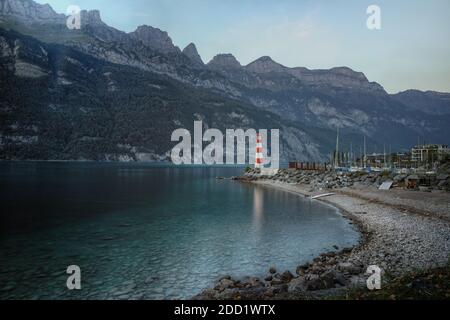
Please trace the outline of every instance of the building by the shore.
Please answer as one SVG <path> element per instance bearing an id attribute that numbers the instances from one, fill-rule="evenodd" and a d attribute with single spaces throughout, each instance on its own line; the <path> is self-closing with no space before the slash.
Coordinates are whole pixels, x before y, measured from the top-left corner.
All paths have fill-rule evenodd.
<path id="1" fill-rule="evenodd" d="M 424 145 L 417 145 L 412 148 L 411 153 L 411 161 L 417 163 L 433 163 L 438 161 L 442 161 L 450 157 L 450 149 L 448 145 L 432 144 L 426 144 Z"/>

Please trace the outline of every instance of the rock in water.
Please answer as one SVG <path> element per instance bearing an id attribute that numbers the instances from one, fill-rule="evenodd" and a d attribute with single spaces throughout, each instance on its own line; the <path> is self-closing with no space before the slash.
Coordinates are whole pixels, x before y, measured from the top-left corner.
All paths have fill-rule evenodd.
<path id="1" fill-rule="evenodd" d="M 285 282 L 287 282 L 291 281 L 294 277 L 290 271 L 285 271 L 281 276 L 281 280 Z"/>

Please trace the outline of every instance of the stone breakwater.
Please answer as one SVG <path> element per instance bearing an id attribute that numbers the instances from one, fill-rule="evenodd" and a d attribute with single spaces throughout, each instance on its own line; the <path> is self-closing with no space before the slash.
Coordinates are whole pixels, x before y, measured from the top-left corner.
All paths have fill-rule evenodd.
<path id="1" fill-rule="evenodd" d="M 438 190 L 450 191 L 450 174 L 443 173 L 436 175 L 414 174 L 399 174 L 388 172 L 373 172 L 369 173 L 363 172 L 351 172 L 317 171 L 307 171 L 283 169 L 279 170 L 278 174 L 271 176 L 261 176 L 257 170 L 250 170 L 242 177 L 234 178 L 240 180 L 252 181 L 261 180 L 269 180 L 293 184 L 301 184 L 308 185 L 311 190 L 332 189 L 350 187 L 364 187 L 371 186 L 378 187 L 384 182 L 389 181 L 393 181 L 394 185 L 404 187 L 409 179 L 413 178 L 419 180 L 414 189 L 423 191 Z"/>
<path id="2" fill-rule="evenodd" d="M 362 234 L 361 244 L 352 248 L 341 248 L 335 247 L 336 251 L 324 253 L 308 263 L 297 267 L 295 274 L 288 271 L 279 271 L 272 267 L 264 278 L 250 277 L 242 279 L 234 279 L 230 276 L 220 279 L 213 288 L 206 289 L 194 298 L 211 300 L 242 299 L 313 299 L 325 296 L 341 296 L 350 289 L 365 287 L 368 275 L 365 273 L 369 265 L 378 265 L 382 270 L 382 278 L 384 285 L 393 277 L 401 276 L 412 271 L 444 266 L 449 262 L 450 252 L 450 221 L 446 217 L 450 216 L 450 206 L 442 206 L 442 202 L 450 203 L 449 193 L 441 191 L 436 193 L 403 191 L 409 194 L 414 194 L 414 200 L 430 208 L 430 212 L 425 215 L 391 203 L 401 198 L 403 194 L 378 191 L 375 187 L 384 179 L 383 174 L 352 175 L 341 175 L 331 172 L 306 172 L 282 170 L 277 176 L 263 177 L 252 171 L 247 172 L 244 176 L 235 178 L 237 181 L 255 183 L 305 196 L 315 195 L 319 189 L 333 189 L 334 195 L 321 200 L 339 208 L 344 216 L 351 220 L 358 227 Z M 364 189 L 364 194 L 358 194 L 359 189 Z"/>

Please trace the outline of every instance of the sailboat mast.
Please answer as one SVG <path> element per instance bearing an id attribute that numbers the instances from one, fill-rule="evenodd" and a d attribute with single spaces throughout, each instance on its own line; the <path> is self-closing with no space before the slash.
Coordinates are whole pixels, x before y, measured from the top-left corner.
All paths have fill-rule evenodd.
<path id="1" fill-rule="evenodd" d="M 337 132 L 336 147 L 336 151 L 335 164 L 335 168 L 338 167 L 339 167 L 339 127 L 337 127 Z"/>
<path id="2" fill-rule="evenodd" d="M 363 155 L 361 146 L 359 146 L 360 161 L 360 166 L 362 169 L 363 165 Z"/>
<path id="3" fill-rule="evenodd" d="M 392 146 L 390 143 L 389 148 L 389 167 L 392 168 L 392 159 L 393 161 L 392 156 Z"/>
<path id="4" fill-rule="evenodd" d="M 353 144 L 351 141 L 350 146 L 350 156 L 349 154 L 350 162 L 350 167 L 354 166 L 353 165 Z"/>
<path id="5" fill-rule="evenodd" d="M 364 135 L 364 156 L 363 160 L 364 158 L 363 162 L 363 164 L 364 162 L 363 167 L 366 168 L 366 138 Z"/>

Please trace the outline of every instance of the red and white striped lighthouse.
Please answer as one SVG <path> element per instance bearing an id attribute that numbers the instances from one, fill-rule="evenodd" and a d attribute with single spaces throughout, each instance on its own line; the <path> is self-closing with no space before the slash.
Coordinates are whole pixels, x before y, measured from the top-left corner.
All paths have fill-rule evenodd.
<path id="1" fill-rule="evenodd" d="M 262 169 L 264 166 L 263 149 L 262 138 L 261 134 L 257 134 L 256 145 L 255 165 L 255 169 Z"/>

